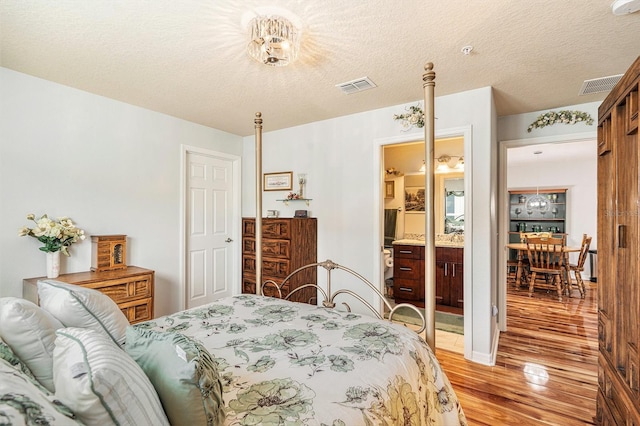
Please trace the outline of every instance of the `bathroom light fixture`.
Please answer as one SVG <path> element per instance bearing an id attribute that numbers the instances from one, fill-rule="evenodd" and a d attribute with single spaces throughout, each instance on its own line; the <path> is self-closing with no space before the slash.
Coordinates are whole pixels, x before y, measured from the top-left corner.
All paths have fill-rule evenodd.
<path id="1" fill-rule="evenodd" d="M 248 54 L 257 61 L 272 66 L 286 66 L 297 59 L 300 45 L 300 27 L 299 20 L 292 14 L 284 9 L 272 8 L 259 8 L 243 17 L 243 22 L 249 31 L 250 35 L 250 41 L 247 47 Z"/>
<path id="2" fill-rule="evenodd" d="M 451 157 L 447 155 L 442 155 L 436 159 L 438 161 L 438 165 L 436 168 L 437 171 L 444 172 L 449 170 L 450 169 L 448 165 L 448 164 L 451 159 Z"/>
<path id="3" fill-rule="evenodd" d="M 419 172 L 424 173 L 425 173 L 426 169 L 426 164 L 424 159 L 423 162 L 423 163 L 419 169 Z"/>
<path id="4" fill-rule="evenodd" d="M 452 156 L 445 154 L 436 158 L 438 165 L 436 168 L 436 172 L 441 172 L 460 171 L 464 169 L 464 160 L 463 156 Z"/>

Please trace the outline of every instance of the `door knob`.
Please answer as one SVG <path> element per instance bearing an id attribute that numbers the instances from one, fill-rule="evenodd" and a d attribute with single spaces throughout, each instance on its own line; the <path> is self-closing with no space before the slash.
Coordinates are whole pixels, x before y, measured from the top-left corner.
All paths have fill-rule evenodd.
<path id="1" fill-rule="evenodd" d="M 234 241 L 230 238 L 228 238 L 224 241 L 227 242 L 231 242 Z"/>

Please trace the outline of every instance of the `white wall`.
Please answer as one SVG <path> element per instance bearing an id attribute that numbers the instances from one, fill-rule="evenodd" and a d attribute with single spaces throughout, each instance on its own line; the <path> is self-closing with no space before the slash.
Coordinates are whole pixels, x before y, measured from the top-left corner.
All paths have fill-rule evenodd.
<path id="1" fill-rule="evenodd" d="M 318 259 L 323 260 L 329 258 L 357 271 L 373 282 L 380 282 L 378 238 L 376 234 L 380 221 L 380 194 L 372 176 L 380 176 L 379 154 L 380 146 L 376 141 L 403 135 L 401 126 L 391 118 L 410 104 L 380 109 L 277 131 L 269 132 L 269 117 L 264 117 L 263 153 L 263 172 L 290 171 L 307 173 L 307 195 L 313 199 L 309 208 L 313 216 L 318 218 Z M 467 235 L 469 262 L 465 258 L 465 269 L 470 276 L 468 297 L 465 301 L 465 321 L 469 321 L 471 339 L 465 349 L 474 352 L 473 359 L 486 363 L 490 360 L 494 334 L 496 330 L 490 307 L 495 296 L 495 260 L 496 252 L 495 233 L 496 228 L 495 209 L 490 205 L 495 193 L 495 142 L 496 119 L 491 88 L 487 87 L 463 93 L 439 97 L 435 100 L 436 132 L 467 126 L 472 128 L 472 141 L 467 141 L 473 152 L 472 159 L 465 156 L 467 169 L 473 189 L 473 196 L 470 200 L 474 224 L 473 235 Z M 243 216 L 255 215 L 254 136 L 244 138 L 243 175 L 246 190 L 243 194 Z M 264 192 L 263 214 L 269 209 L 279 209 L 283 217 L 292 216 L 295 209 L 307 208 L 303 205 L 292 203 L 287 207 L 277 200 L 287 193 Z M 416 141 L 424 138 L 423 129 L 414 129 Z"/>
<path id="2" fill-rule="evenodd" d="M 180 292 L 179 261 L 180 145 L 185 144 L 237 155 L 242 155 L 242 139 L 237 136 L 19 73 L 0 67 L 0 243 L 0 296 L 22 296 L 22 278 L 41 276 L 45 273 L 45 255 L 38 250 L 39 243 L 31 237 L 18 237 L 18 229 L 28 224 L 25 217 L 29 213 L 57 216 L 69 215 L 88 234 L 128 234 L 127 264 L 156 270 L 156 314 L 161 315 L 177 311 Z M 85 271 L 90 267 L 91 242 L 86 240 L 71 247 L 71 257 L 62 256 L 62 273 Z"/>

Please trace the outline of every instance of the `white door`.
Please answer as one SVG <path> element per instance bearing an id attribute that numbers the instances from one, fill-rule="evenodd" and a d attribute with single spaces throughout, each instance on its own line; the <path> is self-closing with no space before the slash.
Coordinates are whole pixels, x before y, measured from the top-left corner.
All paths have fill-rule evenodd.
<path id="1" fill-rule="evenodd" d="M 209 303 L 220 298 L 232 295 L 234 281 L 236 277 L 235 271 L 240 269 L 236 261 L 237 243 L 234 233 L 237 226 L 234 218 L 239 218 L 239 209 L 234 200 L 237 181 L 235 183 L 234 162 L 228 159 L 199 153 L 187 152 L 186 161 L 186 212 L 185 216 L 186 236 L 186 307 L 190 308 Z"/>

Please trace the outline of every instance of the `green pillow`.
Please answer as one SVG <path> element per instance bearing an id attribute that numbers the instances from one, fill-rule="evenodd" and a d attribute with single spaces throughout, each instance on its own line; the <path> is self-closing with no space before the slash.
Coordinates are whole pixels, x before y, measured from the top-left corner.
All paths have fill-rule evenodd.
<path id="1" fill-rule="evenodd" d="M 209 353 L 203 345 L 188 337 L 179 333 L 148 330 L 133 326 L 126 329 L 126 341 L 125 350 L 138 364 L 147 375 L 154 386 L 172 426 L 212 425 L 223 424 L 225 418 L 222 386 L 216 365 Z"/>

